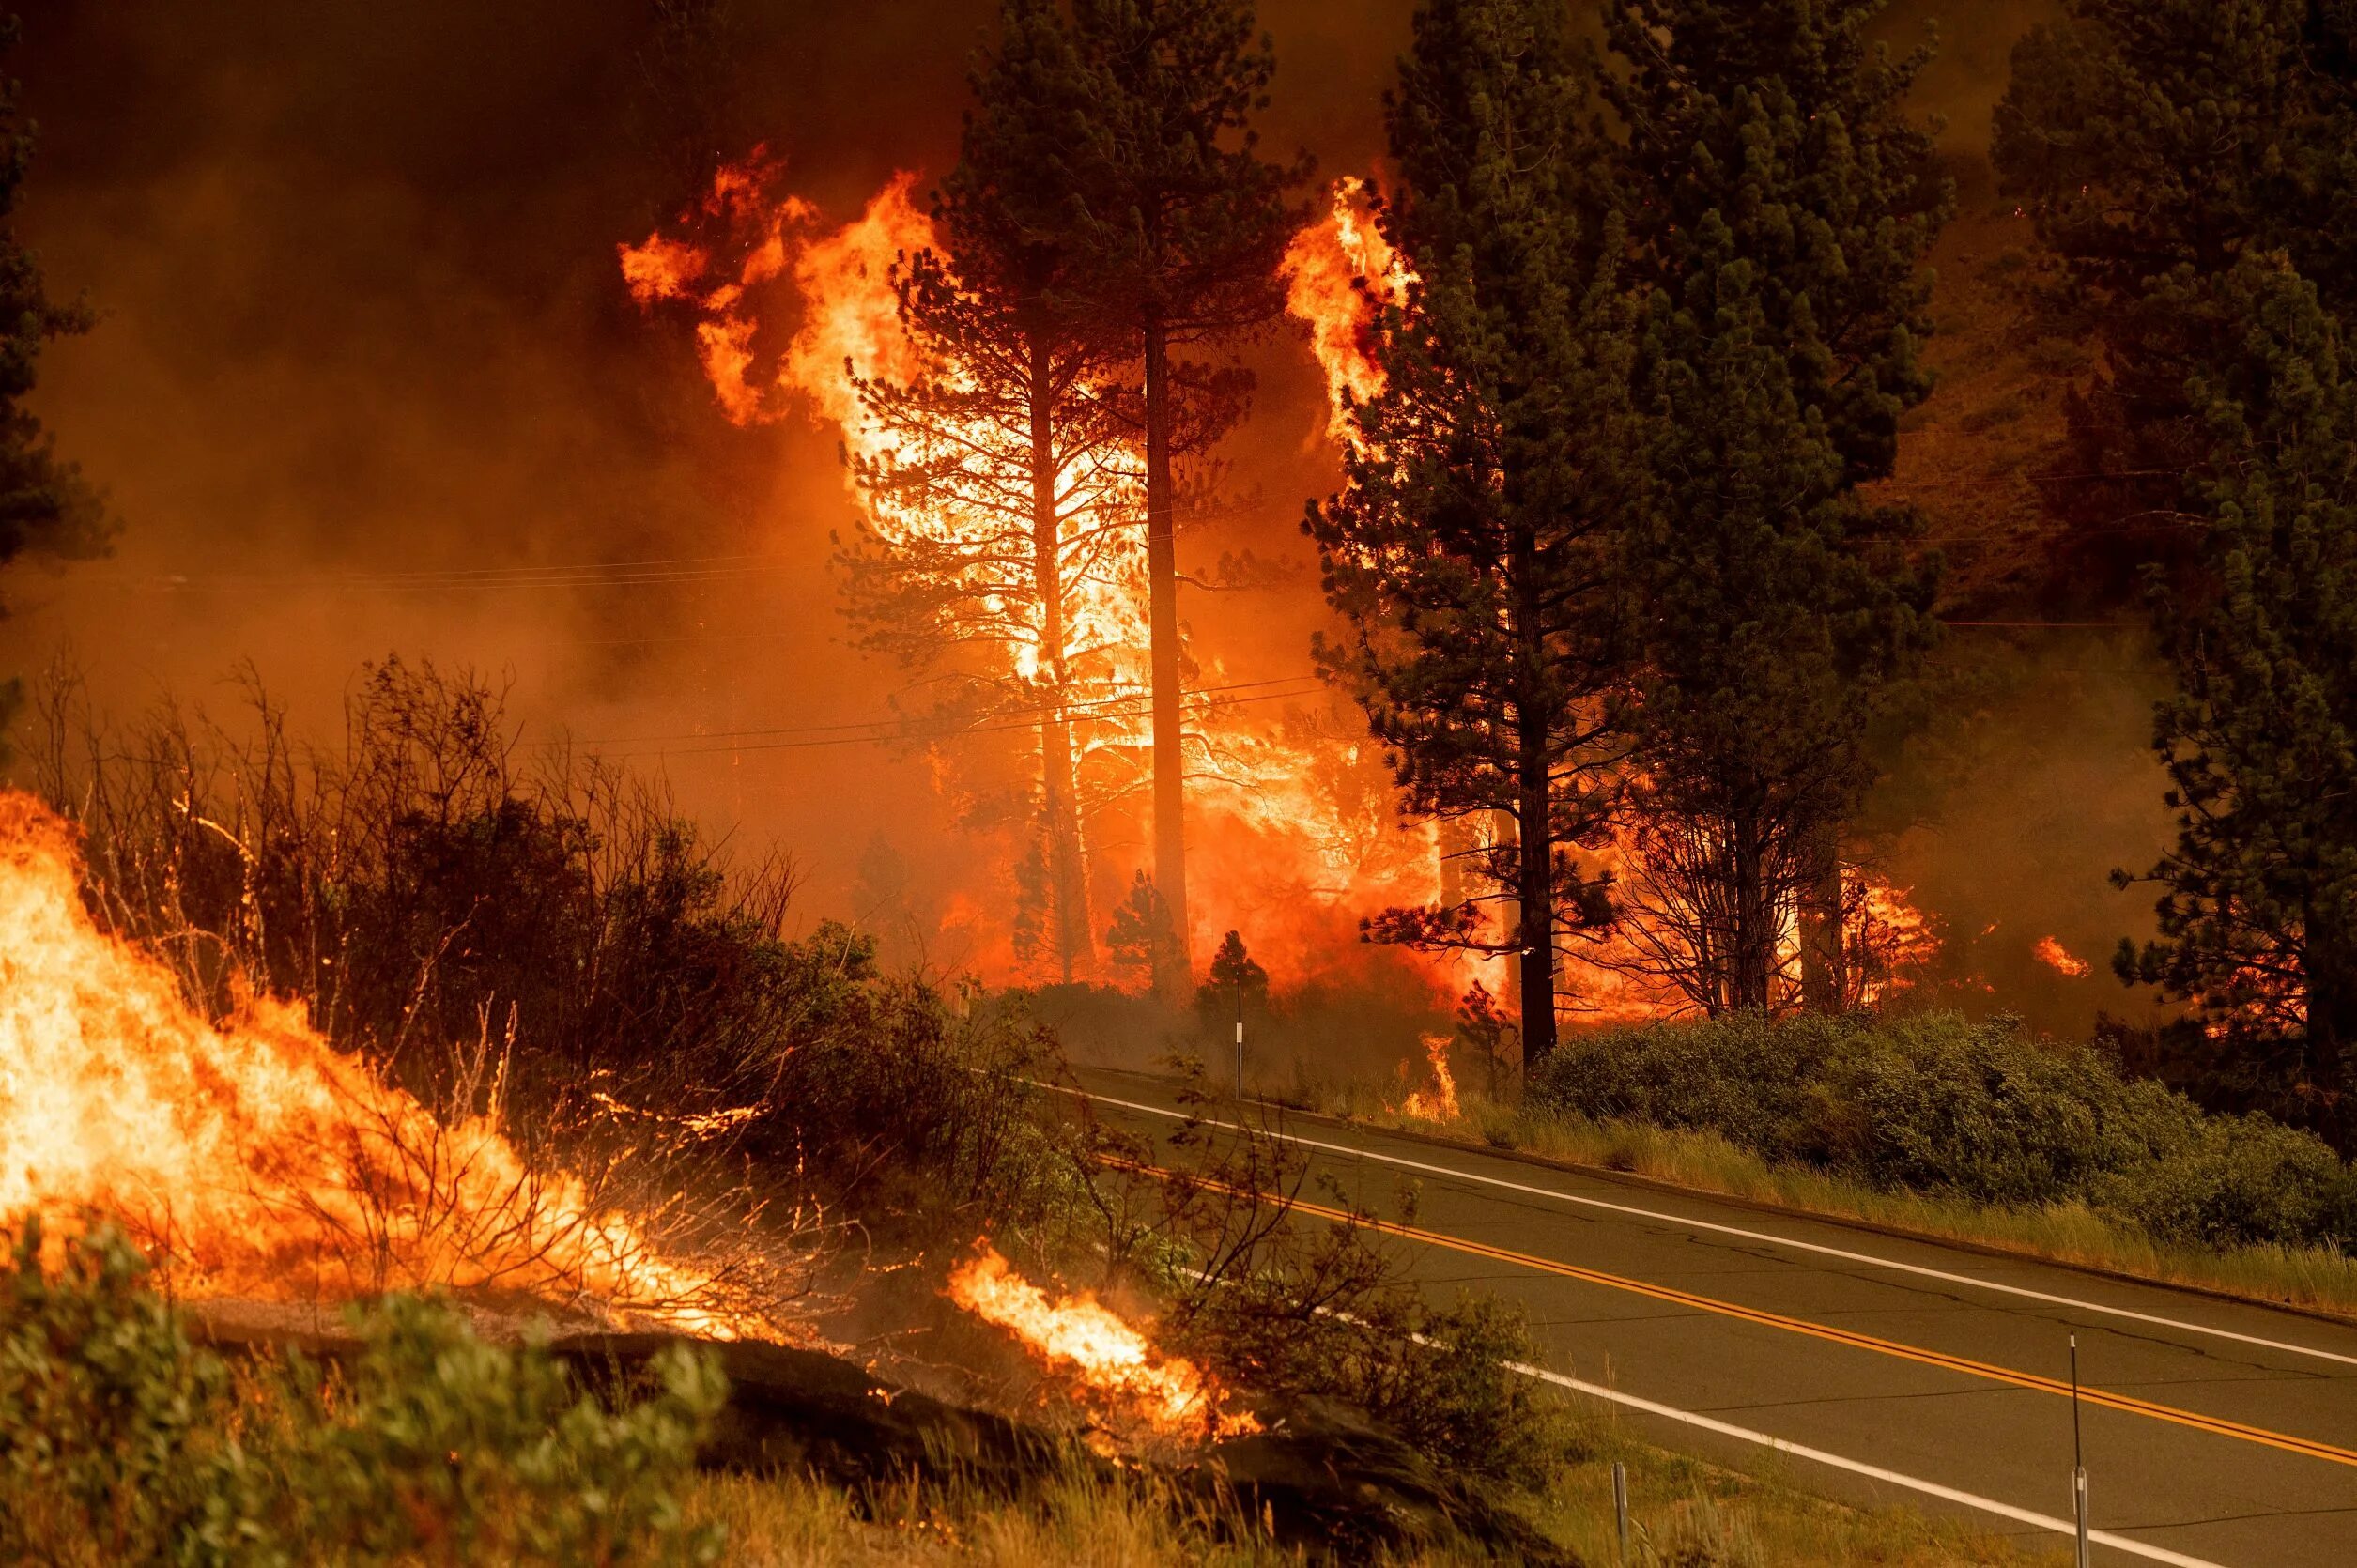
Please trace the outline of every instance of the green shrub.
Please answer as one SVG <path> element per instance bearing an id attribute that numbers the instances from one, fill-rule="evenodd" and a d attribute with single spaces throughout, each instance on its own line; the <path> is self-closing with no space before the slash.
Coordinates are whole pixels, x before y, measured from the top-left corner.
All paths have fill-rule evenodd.
<path id="1" fill-rule="evenodd" d="M 679 1498 L 705 1426 L 723 1404 L 724 1385 L 712 1360 L 677 1347 L 663 1353 L 648 1398 L 609 1411 L 545 1353 L 482 1343 L 453 1312 L 415 1298 L 393 1297 L 364 1321 L 362 1352 L 335 1376 L 305 1378 L 297 1361 L 280 1426 L 285 1489 L 278 1499 L 285 1541 L 335 1541 L 359 1561 L 585 1564 L 708 1562 L 716 1556 L 718 1541 L 686 1529 Z"/>
<path id="2" fill-rule="evenodd" d="M 71 1244 L 54 1272 L 42 1269 L 38 1229 L 17 1237 L 0 1316 L 0 1558 L 63 1564 L 531 1563 L 553 1565 L 711 1562 L 720 1547 L 716 1531 L 688 1525 L 679 1503 L 702 1433 L 723 1401 L 723 1382 L 710 1360 L 679 1350 L 659 1361 L 644 1398 L 612 1410 L 580 1390 L 546 1352 L 479 1342 L 452 1311 L 398 1296 L 358 1323 L 361 1349 L 346 1365 L 323 1368 L 300 1359 L 252 1365 L 236 1379 L 219 1357 L 193 1346 L 178 1314 L 142 1286 L 142 1260 L 110 1233 Z"/>
<path id="3" fill-rule="evenodd" d="M 2163 1240 L 2204 1244 L 2349 1245 L 2357 1240 L 2357 1174 L 2316 1136 L 2258 1116 L 2211 1115 L 2163 1084 L 2126 1077 L 2095 1047 L 2035 1037 L 2006 1017 L 1975 1023 L 1950 1012 L 1893 1018 L 1767 1020 L 1748 1016 L 1607 1031 L 1565 1042 L 1528 1085 L 1533 1108 L 1714 1133 L 1766 1160 L 1799 1162 L 1873 1186 L 2020 1207 L 2075 1202 L 2138 1225 Z"/>
<path id="4" fill-rule="evenodd" d="M 1355 1361 L 1356 1399 L 1415 1447 L 1451 1468 L 1514 1484 L 1535 1487 L 1563 1450 L 1559 1405 L 1543 1397 L 1535 1380 L 1511 1369 L 1542 1360 L 1522 1313 L 1493 1296 L 1462 1293 L 1451 1306 L 1432 1307 L 1419 1299 L 1410 1313 L 1414 1333 L 1361 1343 Z"/>
<path id="5" fill-rule="evenodd" d="M 178 1316 L 140 1284 L 145 1266 L 129 1246 L 112 1236 L 69 1249 L 54 1279 L 40 1268 L 41 1231 L 30 1224 L 16 1237 L 0 1310 L 0 1560 L 97 1564 L 230 1560 L 250 1490 L 247 1466 L 231 1429 L 228 1376 L 216 1359 L 193 1353 Z"/>
<path id="6" fill-rule="evenodd" d="M 509 1134 L 548 1162 L 592 1171 L 627 1153 L 636 1171 L 668 1160 L 665 1190 L 726 1191 L 741 1180 L 779 1214 L 808 1200 L 867 1222 L 924 1221 L 960 1230 L 1036 1219 L 1060 1180 L 1035 1091 L 1012 1080 L 1042 1076 L 1053 1046 L 1021 1017 L 880 969 L 873 939 L 833 920 L 788 934 L 793 879 L 783 859 L 738 864 L 678 813 L 664 791 L 593 762 L 524 763 L 500 694 L 474 676 L 393 662 L 365 668 L 347 699 L 345 745 L 333 755 L 294 745 L 266 694 L 251 690 L 251 723 L 230 731 L 168 705 L 125 733 L 85 715 L 74 730 L 72 693 L 57 694 L 39 771 L 40 790 L 85 835 L 90 899 L 111 927 L 170 956 L 196 1004 L 221 1008 L 240 983 L 305 1002 L 316 1025 L 432 1107 L 485 1112 L 495 1085 Z"/>

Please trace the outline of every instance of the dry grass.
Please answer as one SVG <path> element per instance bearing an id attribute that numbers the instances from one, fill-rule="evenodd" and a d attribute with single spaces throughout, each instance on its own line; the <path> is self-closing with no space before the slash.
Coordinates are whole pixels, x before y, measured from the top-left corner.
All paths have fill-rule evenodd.
<path id="1" fill-rule="evenodd" d="M 1107 1483 L 1075 1474 L 1049 1482 L 1037 1496 L 1013 1502 L 900 1486 L 861 1499 L 805 1478 L 706 1480 L 689 1499 L 693 1514 L 726 1526 L 725 1568 L 804 1568 L 897 1563 L 978 1564 L 994 1568 L 1039 1568 L 1051 1563 L 1094 1568 L 1159 1568 L 1165 1564 L 1238 1564 L 1286 1560 L 1286 1556 L 1251 1541 L 1235 1520 L 1214 1521 L 1150 1482 Z"/>
<path id="2" fill-rule="evenodd" d="M 1067 1478 L 1018 1504 L 898 1490 L 870 1499 L 865 1511 L 841 1491 L 799 1479 L 755 1481 L 738 1478 L 703 1481 L 689 1500 L 693 1515 L 727 1526 L 726 1568 L 779 1568 L 910 1563 L 1034 1568 L 1049 1563 L 1094 1568 L 1169 1568 L 1294 1562 L 1302 1554 L 1276 1548 L 1237 1517 L 1213 1518 L 1150 1482 L 1104 1483 Z M 1582 1404 L 1575 1419 L 1577 1457 L 1564 1460 L 1533 1502 L 1547 1534 L 1598 1566 L 1617 1561 L 1611 1499 L 1611 1462 L 1628 1466 L 1632 1499 L 1632 1567 L 1676 1563 L 1693 1568 L 1945 1568 L 1966 1564 L 2023 1568 L 2068 1561 L 2063 1545 L 2026 1547 L 1952 1519 L 1934 1519 L 1907 1509 L 1859 1511 L 1827 1501 L 1779 1479 L 1748 1477 L 1632 1441 L 1620 1429 L 1614 1410 Z M 1465 1558 L 1427 1555 L 1403 1560 L 1424 1568 L 1456 1568 Z"/>
<path id="3" fill-rule="evenodd" d="M 1328 1092 L 1317 1108 L 1351 1120 L 1435 1136 L 1468 1145 L 1526 1153 L 1577 1166 L 1634 1174 L 1705 1192 L 1722 1193 L 1813 1215 L 1855 1220 L 2164 1283 L 2219 1291 L 2256 1301 L 2357 1317 L 2357 1258 L 2333 1249 L 2250 1246 L 2217 1250 L 2164 1243 L 2139 1229 L 2072 1203 L 2021 1209 L 1874 1188 L 1802 1167 L 1773 1164 L 1715 1134 L 1532 1111 L 1468 1097 L 1463 1116 L 1451 1123 L 1404 1116 L 1385 1103 L 1380 1088 L 1352 1084 Z"/>

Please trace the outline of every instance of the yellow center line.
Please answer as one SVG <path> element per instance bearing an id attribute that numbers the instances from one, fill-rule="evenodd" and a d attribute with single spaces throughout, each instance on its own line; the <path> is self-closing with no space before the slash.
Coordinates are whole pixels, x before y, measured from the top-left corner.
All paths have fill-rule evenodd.
<path id="1" fill-rule="evenodd" d="M 2069 1382 L 1745 1306 L 1740 1304 L 1382 1219 L 1348 1212 L 1296 1198 L 1273 1198 L 1210 1178 L 1121 1161 L 1110 1161 L 1147 1175 L 1190 1182 L 1333 1222 L 1619 1290 L 1682 1306 L 2041 1392 L 2071 1397 Z M 2357 1468 L 2357 1451 L 2082 1385 L 2076 1391 L 2082 1402 Z"/>

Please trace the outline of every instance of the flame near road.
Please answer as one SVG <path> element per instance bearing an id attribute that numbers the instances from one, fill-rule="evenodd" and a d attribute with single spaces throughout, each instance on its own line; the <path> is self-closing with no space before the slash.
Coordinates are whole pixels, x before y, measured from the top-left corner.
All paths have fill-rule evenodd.
<path id="1" fill-rule="evenodd" d="M 1034 1357 L 1053 1367 L 1073 1372 L 1087 1388 L 1112 1400 L 1163 1437 L 1225 1438 L 1259 1430 L 1259 1422 L 1247 1412 L 1224 1413 L 1218 1388 L 1189 1360 L 1157 1356 L 1145 1335 L 1086 1294 L 1053 1300 L 1038 1286 L 1024 1279 L 995 1249 L 986 1247 L 980 1255 L 958 1267 L 948 1278 L 947 1295 L 962 1308 L 1016 1335 Z"/>
<path id="2" fill-rule="evenodd" d="M 339 1299 L 408 1287 L 499 1288 L 577 1306 L 586 1301 L 700 1333 L 728 1337 L 732 1325 L 708 1307 L 711 1280 L 664 1259 L 632 1223 L 599 1209 L 578 1178 L 532 1171 L 486 1117 L 441 1124 L 421 1104 L 332 1048 L 288 1002 L 253 996 L 217 1027 L 188 1006 L 172 976 L 153 957 L 96 927 L 79 894 L 79 859 L 69 826 L 28 795 L 0 792 L 0 1222 L 39 1218 L 54 1244 L 97 1217 L 121 1223 L 181 1296 L 284 1300 Z"/>
<path id="3" fill-rule="evenodd" d="M 1433 1077 L 1431 1088 L 1411 1091 L 1396 1109 L 1400 1114 L 1431 1121 L 1455 1121 L 1462 1115 L 1456 1087 L 1447 1056 L 1449 1038 L 1443 1035 L 1432 1034 L 1423 1038 Z M 1403 1063 L 1402 1074 L 1408 1069 Z"/>

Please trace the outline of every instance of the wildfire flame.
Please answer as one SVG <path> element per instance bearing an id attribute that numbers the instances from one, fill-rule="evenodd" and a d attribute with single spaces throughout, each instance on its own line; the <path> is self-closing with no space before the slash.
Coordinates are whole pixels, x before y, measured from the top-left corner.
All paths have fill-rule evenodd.
<path id="1" fill-rule="evenodd" d="M 1258 1431 L 1260 1423 L 1247 1412 L 1224 1412 L 1219 1389 L 1190 1360 L 1157 1356 L 1146 1336 L 1086 1294 L 1055 1299 L 1018 1274 L 995 1249 L 987 1247 L 979 1255 L 959 1266 L 950 1275 L 947 1292 L 958 1306 L 1014 1334 L 1038 1360 L 1076 1374 L 1085 1385 L 1121 1407 L 1162 1436 L 1223 1438 Z"/>
<path id="2" fill-rule="evenodd" d="M 936 244 L 935 225 L 915 202 L 916 177 L 897 175 L 853 222 L 832 229 L 809 202 L 779 192 L 781 166 L 761 151 L 721 171 L 711 192 L 681 220 L 691 238 L 658 232 L 618 252 L 624 281 L 640 306 L 684 308 L 693 318 L 699 355 L 722 409 L 736 423 L 766 423 L 797 409 L 836 428 L 854 465 L 855 499 L 871 530 L 889 545 L 939 556 L 944 546 L 994 561 L 1028 549 L 990 546 L 1010 529 L 998 465 L 1009 434 L 982 423 L 919 435 L 886 424 L 861 395 L 861 383 L 973 385 L 973 371 L 956 362 L 930 362 L 902 323 L 892 278 L 896 262 Z M 1194 936 L 1199 944 L 1230 926 L 1251 930 L 1256 954 L 1282 979 L 1356 952 L 1355 919 L 1364 908 L 1428 900 L 1438 875 L 1430 833 L 1398 824 L 1381 759 L 1363 737 L 1293 721 L 1246 723 L 1245 702 L 1196 693 L 1186 700 Z M 1150 678 L 1141 453 L 1124 446 L 1088 469 L 1060 472 L 1066 606 L 1062 649 L 1044 649 L 1038 625 L 1016 625 L 993 673 L 1011 684 L 1041 683 L 1041 698 L 1071 715 L 1078 795 L 1093 840 L 1124 837 L 1106 818 L 1132 807 L 1147 754 Z M 1385 265 L 1390 256 L 1357 187 L 1335 209 L 1347 226 L 1333 258 L 1294 267 L 1294 294 L 1371 315 L 1373 305 L 1348 284 L 1351 268 Z M 913 506 L 856 487 L 857 465 L 951 456 L 979 475 L 973 504 Z M 1127 882 L 1127 870 L 1100 865 L 1091 873 L 1101 906 Z M 983 971 L 1020 972 L 1010 946 L 973 957 Z M 1216 690 L 1225 676 L 1217 659 L 1196 653 L 1200 683 Z M 994 623 L 1023 623 L 1026 618 L 994 600 L 988 607 Z M 765 331 L 773 319 L 793 325 L 781 348 Z M 1321 334 L 1322 346 L 1346 347 L 1346 332 Z M 1306 232 L 1298 247 L 1307 259 L 1317 245 Z"/>
<path id="3" fill-rule="evenodd" d="M 1327 221 L 1307 225 L 1292 240 L 1281 269 L 1287 284 L 1287 312 L 1309 326 L 1314 352 L 1327 378 L 1330 399 L 1329 435 L 1339 443 L 1353 438 L 1348 411 L 1350 402 L 1363 402 L 1382 392 L 1386 377 L 1373 356 L 1373 332 L 1380 309 L 1403 307 L 1416 277 L 1382 235 L 1373 217 L 1373 190 L 1363 180 L 1344 177 L 1333 186 Z"/>
<path id="4" fill-rule="evenodd" d="M 1456 1088 L 1447 1057 L 1448 1037 L 1437 1034 L 1424 1036 L 1422 1041 L 1426 1053 L 1433 1078 L 1431 1089 L 1411 1091 L 1396 1109 L 1399 1114 L 1432 1121 L 1453 1121 L 1460 1118 L 1461 1111 Z"/>
<path id="5" fill-rule="evenodd" d="M 631 1222 L 595 1208 L 578 1179 L 532 1171 L 485 1117 L 441 1125 L 423 1105 L 331 1047 L 290 1004 L 256 995 L 217 1027 L 188 1006 L 171 975 L 150 955 L 97 929 L 79 894 L 79 857 L 68 825 L 27 795 L 0 792 L 0 1220 L 40 1219 L 53 1245 L 98 1215 L 116 1221 L 153 1255 L 180 1295 L 285 1300 L 351 1298 L 398 1287 L 500 1288 L 573 1304 L 591 1299 L 618 1313 L 729 1338 L 736 1326 L 709 1303 L 712 1280 L 663 1258 Z"/>
<path id="6" fill-rule="evenodd" d="M 2091 965 L 2068 950 L 2055 935 L 2042 936 L 2033 946 L 2033 955 L 2038 961 L 2069 979 L 2087 978 L 2092 972 Z"/>

